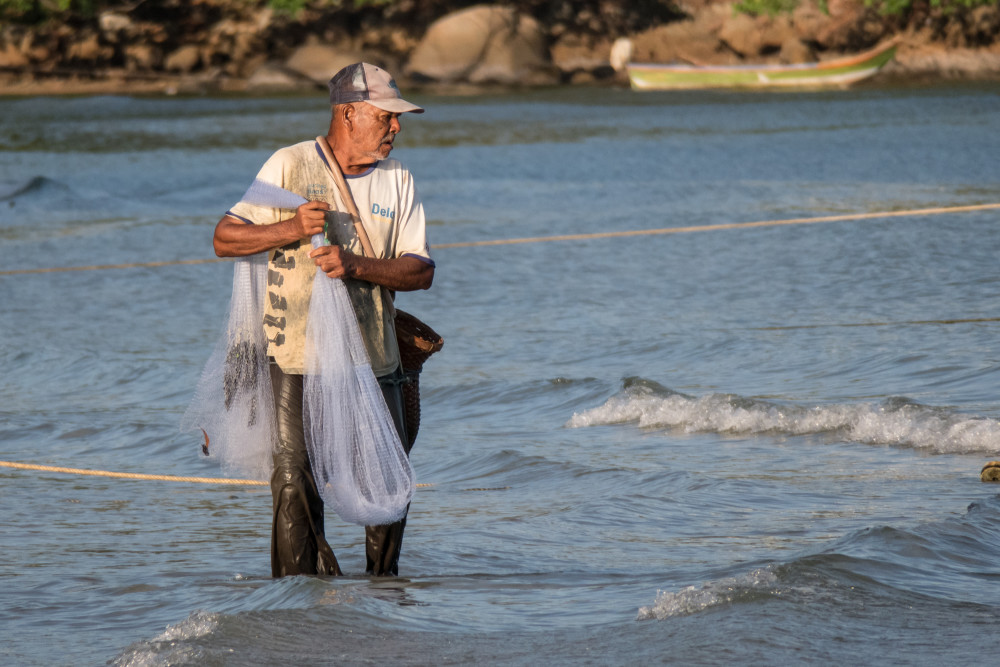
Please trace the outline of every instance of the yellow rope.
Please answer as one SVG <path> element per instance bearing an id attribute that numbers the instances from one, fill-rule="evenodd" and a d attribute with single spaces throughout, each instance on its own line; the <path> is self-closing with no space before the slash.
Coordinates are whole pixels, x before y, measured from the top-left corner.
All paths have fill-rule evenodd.
<path id="1" fill-rule="evenodd" d="M 114 478 L 141 480 L 153 480 L 177 482 L 226 484 L 231 485 L 260 486 L 267 486 L 267 482 L 255 480 L 205 477 L 196 477 L 165 475 L 156 475 L 140 473 L 128 473 L 63 467 L 0 461 L 0 467 L 29 470 Z M 417 484 L 416 487 L 428 487 L 434 485 L 427 482 L 427 484 Z"/>
<path id="2" fill-rule="evenodd" d="M 851 214 L 763 221 L 625 231 L 578 234 L 435 244 L 434 249 L 461 248 L 594 239 L 703 232 L 803 224 L 808 224 L 929 215 L 935 215 L 1000 209 L 1000 203 L 987 204 Z M 69 267 L 54 267 L 0 271 L 0 276 L 28 274 L 135 268 L 150 268 L 181 265 L 205 264 L 232 261 L 228 259 L 210 258 L 202 259 Z"/>
<path id="3" fill-rule="evenodd" d="M 0 466 L 18 469 L 106 477 L 127 479 L 171 481 L 178 482 L 234 484 L 239 485 L 266 485 L 266 482 L 254 480 L 201 477 L 192 477 L 165 475 L 157 475 L 137 473 L 129 473 L 51 466 L 0 461 Z"/>
<path id="4" fill-rule="evenodd" d="M 779 226 L 784 225 L 807 224 L 926 215 L 932 215 L 1000 209 L 1000 203 L 952 207 L 945 207 L 869 213 L 835 215 L 809 218 L 799 218 L 752 222 L 732 223 L 626 231 L 593 233 L 513 239 L 439 244 L 434 245 L 434 249 L 529 243 L 596 239 L 602 238 L 673 234 Z"/>
<path id="5" fill-rule="evenodd" d="M 939 324 L 943 325 L 977 323 L 991 323 L 1000 322 L 1000 317 L 988 318 L 947 319 L 939 320 L 919 320 L 884 322 L 838 323 L 799 325 L 783 325 L 756 327 L 749 329 L 760 331 L 771 331 L 841 327 L 874 327 Z"/>

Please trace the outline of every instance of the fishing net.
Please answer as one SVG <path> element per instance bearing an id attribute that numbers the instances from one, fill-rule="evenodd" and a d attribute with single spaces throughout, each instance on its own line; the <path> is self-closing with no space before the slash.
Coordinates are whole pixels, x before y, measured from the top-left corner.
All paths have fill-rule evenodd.
<path id="1" fill-rule="evenodd" d="M 267 255 L 263 253 L 239 259 L 235 262 L 232 294 L 227 325 L 203 371 L 191 403 L 180 422 L 182 431 L 201 430 L 205 439 L 203 450 L 206 454 L 219 459 L 224 473 L 264 480 L 268 478 L 271 467 L 271 456 L 276 440 L 276 429 L 265 334 L 261 325 L 266 287 Z"/>
<path id="2" fill-rule="evenodd" d="M 304 387 L 304 427 L 313 473 L 322 498 L 343 520 L 363 525 L 375 525 L 391 523 L 403 517 L 413 494 L 413 472 L 369 361 L 347 290 L 342 282 L 317 271 L 314 283 L 307 326 Z M 313 236 L 314 248 L 324 244 L 323 235 Z"/>
<path id="3" fill-rule="evenodd" d="M 404 517 L 414 489 L 413 472 L 370 363 L 345 283 L 316 271 L 307 324 L 303 408 L 305 439 L 315 480 L 322 499 L 345 521 L 362 525 L 388 524 Z M 271 468 L 270 456 L 276 439 L 265 335 L 261 324 L 266 287 L 267 253 L 239 260 L 234 275 L 233 297 L 226 332 L 209 361 L 182 426 L 204 430 L 211 455 L 220 457 L 224 468 L 265 480 Z M 295 208 L 307 200 L 276 185 L 256 180 L 242 197 L 246 203 L 277 208 Z M 311 239 L 315 248 L 325 243 L 324 236 L 319 233 Z"/>

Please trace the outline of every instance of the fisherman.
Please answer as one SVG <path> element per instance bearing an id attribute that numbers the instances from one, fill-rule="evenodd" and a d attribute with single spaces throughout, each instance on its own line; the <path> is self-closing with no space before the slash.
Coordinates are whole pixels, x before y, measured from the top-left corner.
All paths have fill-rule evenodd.
<path id="1" fill-rule="evenodd" d="M 425 215 L 410 172 L 399 161 L 389 158 L 403 112 L 423 113 L 423 109 L 403 99 L 392 77 L 385 70 L 363 62 L 344 67 L 329 82 L 332 116 L 327 135 L 277 150 L 265 163 L 256 178 L 299 194 L 308 201 L 297 208 L 293 218 L 284 210 L 240 202 L 227 211 L 215 229 L 214 248 L 219 257 L 243 257 L 269 250 L 267 293 L 264 318 L 278 438 L 270 482 L 273 506 L 271 551 L 272 577 L 300 574 L 341 575 L 341 569 L 324 535 L 324 506 L 313 477 L 303 429 L 303 381 L 307 315 L 316 268 L 335 279 L 344 280 L 374 372 L 407 455 L 411 445 L 406 433 L 401 386 L 404 381 L 394 329 L 392 293 L 430 288 L 435 268 L 425 236 Z M 367 574 L 378 576 L 397 576 L 400 551 L 406 517 L 389 525 L 366 527 Z M 340 166 L 376 256 L 367 257 L 333 170 Z M 309 238 L 325 230 L 330 244 L 314 249 Z"/>

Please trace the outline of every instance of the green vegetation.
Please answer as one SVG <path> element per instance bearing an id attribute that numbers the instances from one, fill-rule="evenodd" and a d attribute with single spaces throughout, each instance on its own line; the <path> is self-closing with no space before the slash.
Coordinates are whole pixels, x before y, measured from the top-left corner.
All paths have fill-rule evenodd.
<path id="1" fill-rule="evenodd" d="M 996 4 L 998 0 L 927 0 L 923 2 L 919 0 L 863 0 L 865 6 L 877 9 L 881 14 L 889 16 L 905 16 L 909 14 L 915 5 L 926 4 L 933 9 L 939 9 L 946 13 L 960 9 L 968 9 L 984 5 Z M 737 11 L 756 16 L 761 15 L 774 16 L 793 12 L 802 0 L 741 0 L 734 5 Z M 818 5 L 825 14 L 828 10 L 826 0 L 817 0 Z"/>
<path id="2" fill-rule="evenodd" d="M 51 17 L 75 15 L 88 16 L 93 15 L 102 5 L 111 4 L 98 0 L 0 0 L 0 19 L 29 23 L 39 22 Z"/>
<path id="3" fill-rule="evenodd" d="M 96 9 L 96 5 L 102 0 L 0 0 L 0 18 L 15 18 L 31 20 L 40 20 L 49 16 L 73 13 L 85 15 L 92 15 Z"/>
<path id="4" fill-rule="evenodd" d="M 914 4 L 916 0 L 865 0 L 865 5 L 877 8 L 883 15 L 904 15 L 908 13 Z M 984 5 L 996 4 L 997 0 L 929 0 L 928 4 L 931 8 L 938 9 L 948 12 L 958 9 L 968 9 Z"/>
<path id="5" fill-rule="evenodd" d="M 121 5 L 120 0 L 0 0 L 0 19 L 29 23 L 36 23 L 51 18 L 67 18 L 72 16 L 89 17 L 104 9 L 118 9 Z M 233 2 L 245 2 L 251 4 L 266 4 L 283 13 L 294 14 L 308 6 L 320 8 L 337 8 L 360 9 L 366 7 L 375 7 L 390 4 L 395 0 L 233 0 Z"/>
<path id="6" fill-rule="evenodd" d="M 754 16 L 765 15 L 773 17 L 780 14 L 791 13 L 799 4 L 801 0 L 742 0 L 735 4 L 735 9 L 740 12 Z"/>
<path id="7" fill-rule="evenodd" d="M 389 4 L 394 0 L 268 0 L 267 4 L 279 12 L 293 15 L 308 6 L 319 7 L 317 8 L 329 7 L 340 8 L 346 6 L 356 9 L 372 6 L 381 6 Z"/>

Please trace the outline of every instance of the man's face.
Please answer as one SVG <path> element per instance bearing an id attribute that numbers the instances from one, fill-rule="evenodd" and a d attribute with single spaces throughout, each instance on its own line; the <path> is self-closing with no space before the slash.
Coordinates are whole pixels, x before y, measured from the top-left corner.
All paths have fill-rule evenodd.
<path id="1" fill-rule="evenodd" d="M 387 158 L 392 149 L 392 142 L 400 130 L 399 114 L 384 111 L 370 104 L 362 102 L 354 105 L 356 111 L 354 129 L 352 136 L 359 153 L 375 160 L 381 160 Z"/>

